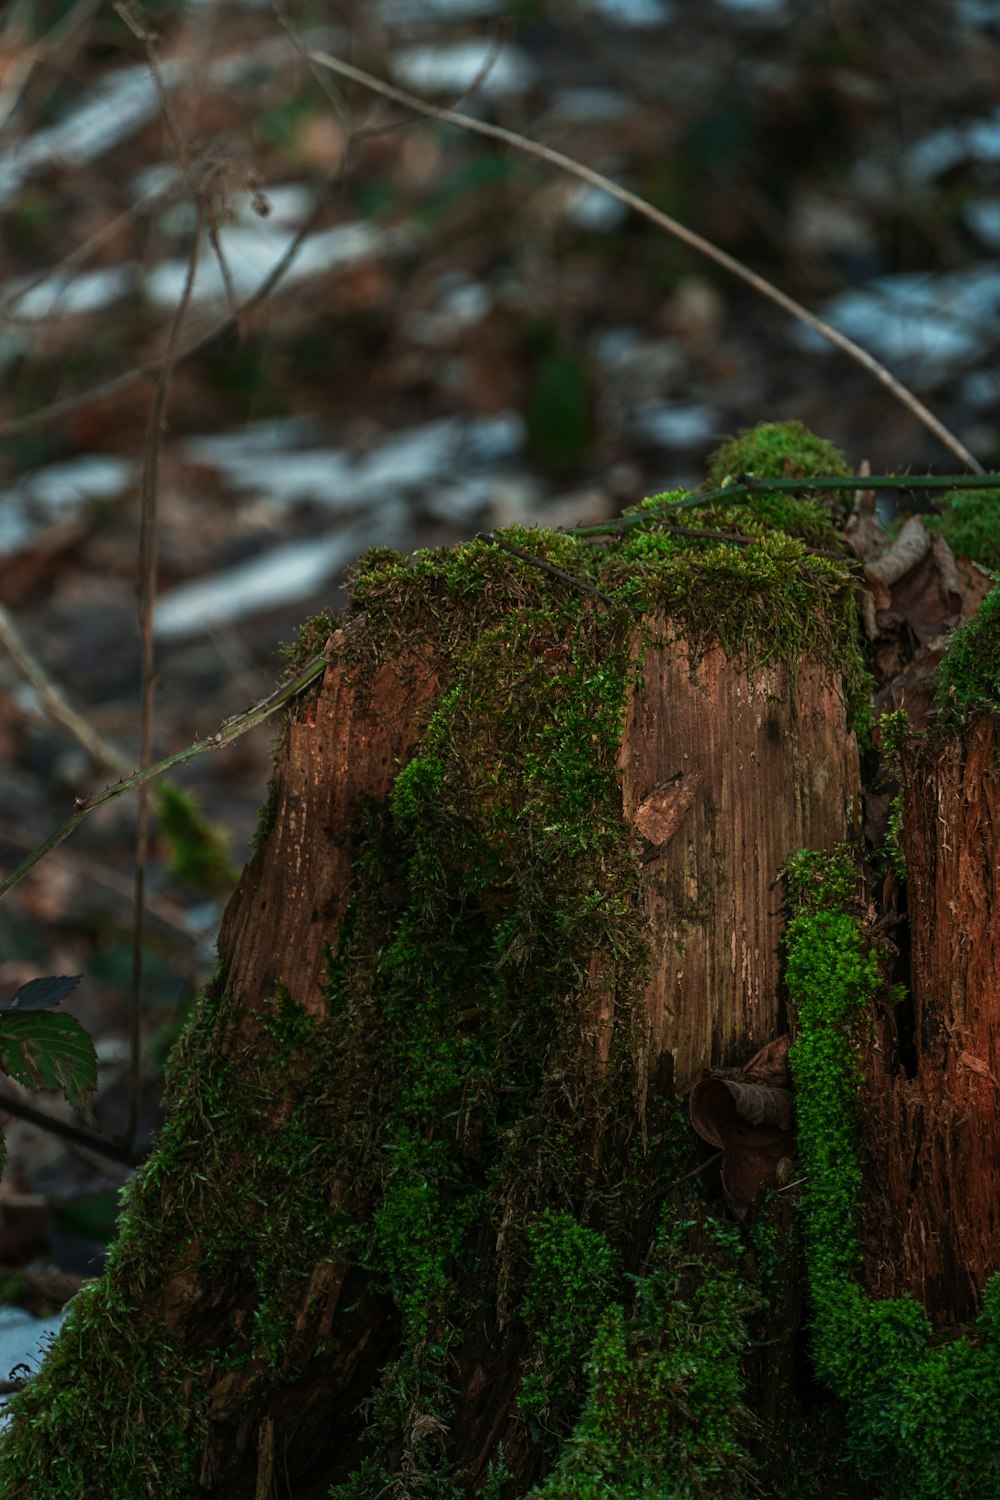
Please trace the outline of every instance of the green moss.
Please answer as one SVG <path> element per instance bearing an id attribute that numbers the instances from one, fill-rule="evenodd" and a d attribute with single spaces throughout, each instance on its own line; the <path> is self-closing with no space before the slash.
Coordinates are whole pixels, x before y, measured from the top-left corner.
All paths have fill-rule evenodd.
<path id="1" fill-rule="evenodd" d="M 934 1345 L 930 1322 L 914 1298 L 872 1301 L 854 1279 L 863 1259 L 859 1223 L 861 1167 L 856 1144 L 857 1067 L 855 1044 L 868 1002 L 878 986 L 877 964 L 861 930 L 850 861 L 804 853 L 790 863 L 787 983 L 794 1013 L 796 1039 L 790 1053 L 805 1181 L 802 1201 L 805 1250 L 813 1311 L 812 1354 L 818 1377 L 846 1403 L 849 1452 L 862 1477 L 891 1500 L 935 1500 L 943 1494 L 988 1500 L 995 1495 L 1000 1450 L 1000 1276 L 987 1285 L 977 1337 Z"/>
<path id="2" fill-rule="evenodd" d="M 1000 570 L 1000 490 L 977 489 L 951 491 L 944 497 L 942 514 L 925 516 L 925 524 L 928 529 L 941 532 L 956 556 L 973 559 L 985 567 Z"/>
<path id="3" fill-rule="evenodd" d="M 881 715 L 876 724 L 880 733 L 884 770 L 890 784 L 896 784 L 890 800 L 885 852 L 892 869 L 901 881 L 905 881 L 907 874 L 903 837 L 902 755 L 904 747 L 911 734 L 910 718 L 906 710 L 901 708 L 892 712 Z"/>
<path id="4" fill-rule="evenodd" d="M 616 1254 L 606 1238 L 565 1212 L 548 1210 L 526 1232 L 530 1258 L 521 1315 L 533 1335 L 538 1351 L 536 1366 L 525 1373 L 517 1406 L 523 1414 L 544 1421 L 556 1396 L 558 1405 L 565 1405 L 566 1397 L 582 1395 L 576 1384 L 593 1334 L 595 1322 L 611 1299 L 616 1285 Z"/>
<path id="5" fill-rule="evenodd" d="M 133 1500 L 148 1495 L 170 1500 L 189 1500 L 196 1488 L 195 1458 L 205 1431 L 204 1412 L 193 1393 L 199 1389 L 197 1361 L 188 1361 L 159 1327 L 129 1325 L 139 1306 L 114 1295 L 104 1281 L 88 1283 L 74 1297 L 59 1336 L 38 1375 L 6 1405 L 16 1425 L 31 1432 L 31 1464 L 17 1444 L 0 1445 L 0 1489 L 5 1496 L 30 1495 L 31 1500 L 56 1500 L 99 1493 L 111 1500 Z M 97 1490 L 94 1475 L 102 1476 Z"/>
<path id="6" fill-rule="evenodd" d="M 284 995 L 262 1010 L 260 1032 L 235 1060 L 223 1060 L 219 1039 L 232 1026 L 232 1001 L 218 977 L 203 997 L 169 1062 L 169 1113 L 153 1154 L 122 1193 L 122 1211 L 105 1276 L 83 1288 L 38 1377 L 10 1402 L 11 1427 L 0 1445 L 0 1490 L 11 1500 L 64 1500 L 67 1495 L 107 1494 L 110 1500 L 192 1496 L 209 1418 L 198 1393 L 205 1365 L 246 1372 L 247 1396 L 297 1376 L 300 1346 L 295 1317 L 307 1304 L 316 1267 L 330 1256 L 338 1218 L 330 1196 L 334 1174 L 325 1109 L 304 1090 L 311 1020 Z M 185 1318 L 186 1301 L 203 1308 L 221 1303 L 219 1315 Z M 160 1297 L 169 1287 L 172 1314 L 166 1334 Z M 149 1321 L 148 1296 L 158 1309 L 156 1325 Z"/>
<path id="7" fill-rule="evenodd" d="M 206 819 L 193 796 L 182 791 L 169 782 L 161 780 L 154 787 L 160 835 L 167 847 L 169 868 L 172 874 L 195 890 L 211 894 L 231 891 L 240 872 L 231 859 L 226 831 Z"/>
<path id="8" fill-rule="evenodd" d="M 744 476 L 760 479 L 821 476 L 840 477 L 852 472 L 837 447 L 811 433 L 798 421 L 766 423 L 744 430 L 721 446 L 710 458 L 706 484 L 709 489 L 722 488 L 726 482 Z M 800 494 L 763 490 L 754 492 L 733 514 L 733 522 L 756 520 L 793 535 L 814 546 L 828 547 L 837 545 L 836 521 L 844 518 L 843 502 L 805 486 Z"/>
<path id="9" fill-rule="evenodd" d="M 339 616 L 333 610 L 323 610 L 305 620 L 298 629 L 292 642 L 281 647 L 281 653 L 287 664 L 287 672 L 290 677 L 304 668 L 315 658 L 322 655 L 327 642 L 337 629 L 340 623 Z"/>
<path id="10" fill-rule="evenodd" d="M 1000 586 L 995 585 L 980 605 L 976 614 L 957 628 L 949 640 L 939 673 L 939 699 L 944 707 L 965 718 L 985 711 L 1000 712 Z"/>
<path id="11" fill-rule="evenodd" d="M 661 610 L 681 628 L 696 660 L 713 640 L 717 640 L 731 659 L 743 659 L 751 669 L 778 660 L 795 667 L 801 654 L 836 663 L 842 675 L 849 716 L 853 721 L 867 713 L 871 682 L 861 656 L 852 581 L 838 563 L 807 555 L 801 542 L 765 527 L 757 545 L 740 549 L 709 541 L 693 547 L 667 532 L 637 531 L 624 542 L 620 561 L 612 557 L 606 563 L 605 584 L 616 582 L 637 611 Z"/>
<path id="12" fill-rule="evenodd" d="M 684 1497 L 721 1496 L 731 1499 L 756 1493 L 747 1445 L 752 1422 L 744 1406 L 740 1365 L 747 1344 L 746 1319 L 753 1303 L 739 1268 L 740 1236 L 732 1226 L 679 1220 L 662 1229 L 653 1248 L 648 1275 L 635 1281 L 634 1309 L 628 1317 L 620 1305 L 612 1305 L 602 1317 L 585 1367 L 590 1387 L 576 1427 L 551 1477 L 531 1494 L 531 1500 L 639 1500 L 640 1496 Z"/>

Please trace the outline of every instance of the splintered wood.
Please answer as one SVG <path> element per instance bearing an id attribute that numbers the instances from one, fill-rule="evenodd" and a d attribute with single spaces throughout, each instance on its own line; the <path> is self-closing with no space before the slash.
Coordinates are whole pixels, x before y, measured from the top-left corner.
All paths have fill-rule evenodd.
<path id="1" fill-rule="evenodd" d="M 911 950 L 912 1009 L 885 1019 L 881 1038 L 865 1065 L 864 1115 L 871 1163 L 866 1274 L 872 1291 L 881 1297 L 913 1292 L 936 1319 L 965 1321 L 978 1310 L 978 1291 L 1000 1263 L 1000 948 L 997 938 L 1000 843 L 1000 723 L 987 714 L 966 734 L 914 742 L 904 754 L 904 829 Z"/>
<path id="2" fill-rule="evenodd" d="M 693 669 L 684 642 L 672 638 L 668 622 L 659 621 L 652 632 L 664 645 L 644 647 L 641 679 L 627 714 L 621 754 L 623 813 L 635 828 L 653 944 L 653 974 L 647 997 L 653 1049 L 672 1058 L 676 1087 L 685 1091 L 704 1069 L 740 1062 L 784 1029 L 779 953 L 783 924 L 779 873 L 787 858 L 803 847 L 827 849 L 858 836 L 860 799 L 858 755 L 854 735 L 847 729 L 839 676 L 832 670 L 804 658 L 793 675 L 783 664 L 746 670 L 714 646 Z"/>

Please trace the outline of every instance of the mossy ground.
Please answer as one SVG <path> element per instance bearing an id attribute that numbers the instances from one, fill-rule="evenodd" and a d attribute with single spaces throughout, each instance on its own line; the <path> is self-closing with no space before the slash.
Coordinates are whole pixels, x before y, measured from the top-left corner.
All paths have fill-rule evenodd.
<path id="1" fill-rule="evenodd" d="M 795 667 L 804 653 L 840 668 L 851 713 L 867 701 L 850 573 L 836 561 L 807 554 L 802 538 L 830 539 L 830 519 L 808 495 L 790 535 L 762 510 L 737 519 L 760 540 L 745 549 L 641 527 L 610 543 L 523 529 L 410 560 L 381 550 L 361 561 L 354 580 L 353 611 L 366 619 L 344 648 L 360 692 L 400 643 L 431 655 L 444 682 L 413 757 L 399 772 L 388 802 L 367 806 L 354 831 L 353 903 L 342 929 L 330 932 L 325 1014 L 320 1021 L 284 992 L 248 1018 L 220 974 L 197 1008 L 171 1063 L 167 1121 L 154 1153 L 131 1188 L 107 1275 L 82 1298 L 45 1371 L 11 1405 L 14 1422 L 0 1445 L 0 1473 L 9 1499 L 185 1497 L 211 1417 L 201 1396 L 206 1370 L 239 1375 L 246 1410 L 271 1387 L 301 1378 L 314 1273 L 321 1264 L 349 1265 L 358 1302 L 391 1308 L 392 1348 L 373 1387 L 364 1441 L 344 1449 L 334 1496 L 363 1500 L 387 1493 L 438 1500 L 469 1495 L 471 1481 L 448 1447 L 458 1379 L 484 1326 L 522 1372 L 509 1430 L 545 1479 L 538 1500 L 751 1493 L 739 1372 L 747 1306 L 735 1246 L 703 1210 L 664 1190 L 690 1141 L 669 1097 L 647 1096 L 641 998 L 648 960 L 638 866 L 621 814 L 617 765 L 638 618 L 665 618 L 697 657 L 714 639 L 747 668 L 774 659 Z M 509 1500 L 520 1491 L 497 1450 L 482 1492 Z M 614 1013 L 608 1064 L 595 1065 L 596 1012 Z M 609 603 L 512 555 L 515 546 L 604 594 Z M 170 1333 L 153 1323 L 163 1282 L 171 1286 Z M 332 621 L 310 625 L 304 655 L 321 650 Z M 183 1296 L 216 1310 L 193 1325 L 185 1321 Z M 802 461 L 805 474 L 830 469 L 827 450 Z"/>

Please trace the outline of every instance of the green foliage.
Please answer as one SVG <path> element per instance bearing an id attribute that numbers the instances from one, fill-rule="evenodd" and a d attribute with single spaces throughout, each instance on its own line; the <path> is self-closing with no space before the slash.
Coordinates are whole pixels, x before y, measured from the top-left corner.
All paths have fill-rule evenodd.
<path id="1" fill-rule="evenodd" d="M 753 1302 L 739 1269 L 740 1235 L 730 1226 L 679 1221 L 659 1231 L 647 1275 L 634 1281 L 635 1303 L 630 1317 L 615 1303 L 601 1317 L 586 1366 L 589 1388 L 577 1425 L 552 1476 L 531 1494 L 531 1500 L 635 1500 L 647 1496 L 675 1500 L 706 1496 L 740 1497 L 756 1492 L 746 1445 L 752 1423 L 743 1404 L 740 1361 L 747 1344 L 746 1319 Z"/>
<path id="2" fill-rule="evenodd" d="M 798 421 L 765 423 L 743 431 L 719 447 L 709 460 L 707 487 L 713 490 L 741 476 L 786 479 L 816 476 L 840 477 L 852 472 L 837 447 L 811 433 Z M 843 501 L 805 486 L 802 492 L 756 491 L 735 509 L 732 521 L 744 524 L 752 517 L 814 546 L 829 547 L 837 545 L 836 518 L 843 518 Z"/>
<path id="3" fill-rule="evenodd" d="M 595 1322 L 614 1294 L 617 1267 L 615 1251 L 602 1234 L 580 1223 L 567 1212 L 548 1210 L 526 1231 L 530 1262 L 520 1314 L 534 1335 L 540 1355 L 539 1368 L 528 1373 L 523 1380 L 518 1405 L 523 1414 L 544 1418 L 550 1408 L 552 1390 L 561 1398 L 576 1391 L 577 1377 L 593 1335 Z"/>
<path id="4" fill-rule="evenodd" d="M 240 875 L 228 853 L 228 836 L 222 828 L 209 822 L 203 815 L 194 797 L 164 780 L 159 780 L 154 787 L 160 835 L 167 846 L 169 870 L 177 877 L 195 890 L 210 894 L 217 894 L 231 890 Z"/>
<path id="5" fill-rule="evenodd" d="M 791 915 L 787 931 L 787 983 L 794 1014 L 796 1039 L 789 1056 L 796 1089 L 799 1140 L 805 1174 L 803 1198 L 804 1239 L 813 1315 L 813 1358 L 819 1378 L 847 1403 L 849 1452 L 863 1478 L 892 1500 L 935 1500 L 944 1495 L 993 1500 L 1000 1457 L 1000 1276 L 987 1285 L 977 1340 L 959 1339 L 935 1347 L 932 1328 L 921 1306 L 912 1298 L 872 1301 L 853 1278 L 862 1261 L 859 1215 L 862 1174 L 856 1143 L 857 1062 L 855 1046 L 866 1007 L 879 982 L 876 961 L 858 924 L 852 867 L 845 857 L 802 853 L 789 863 L 788 880 Z"/>
<path id="6" fill-rule="evenodd" d="M 944 498 L 942 514 L 925 516 L 925 527 L 942 533 L 956 556 L 971 558 L 987 568 L 1000 570 L 1000 490 L 984 489 L 950 491 Z"/>
<path id="7" fill-rule="evenodd" d="M 69 1103 L 92 1121 L 89 1101 L 97 1085 L 97 1064 L 93 1043 L 88 1033 L 74 1017 L 33 1011 L 0 1013 L 0 1070 L 28 1089 L 61 1089 Z M 0 1165 L 3 1158 L 0 1142 Z"/>
<path id="8" fill-rule="evenodd" d="M 985 711 L 1000 712 L 1000 587 L 996 582 L 974 616 L 960 625 L 951 636 L 940 668 L 939 681 L 939 697 L 944 705 L 964 717 Z"/>

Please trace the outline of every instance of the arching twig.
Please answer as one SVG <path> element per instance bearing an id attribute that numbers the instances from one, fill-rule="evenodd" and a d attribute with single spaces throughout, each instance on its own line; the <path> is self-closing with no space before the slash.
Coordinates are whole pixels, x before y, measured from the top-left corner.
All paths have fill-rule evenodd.
<path id="1" fill-rule="evenodd" d="M 90 812 L 128 791 L 150 782 L 171 769 L 209 751 L 228 745 L 268 718 L 318 678 L 326 666 L 326 658 L 321 656 L 316 658 L 268 697 L 255 704 L 243 713 L 223 723 L 216 733 L 146 768 L 138 770 L 97 794 L 80 802 L 72 815 L 46 840 L 20 863 L 0 884 L 0 899 L 45 855 L 64 841 Z"/>
<path id="2" fill-rule="evenodd" d="M 984 472 L 981 463 L 919 399 L 896 379 L 874 356 L 814 314 L 783 291 L 708 240 L 607 177 L 560 152 L 507 129 L 431 103 L 383 81 L 326 52 L 311 50 L 309 55 L 316 63 L 352 80 L 407 109 L 497 141 L 543 161 L 607 193 L 705 257 L 715 262 L 836 346 L 873 375 L 885 387 L 958 458 L 976 473 Z"/>

